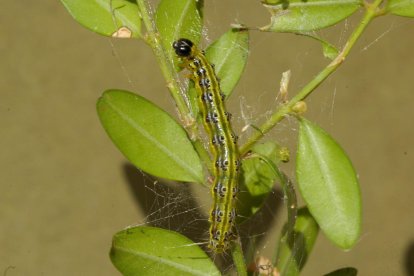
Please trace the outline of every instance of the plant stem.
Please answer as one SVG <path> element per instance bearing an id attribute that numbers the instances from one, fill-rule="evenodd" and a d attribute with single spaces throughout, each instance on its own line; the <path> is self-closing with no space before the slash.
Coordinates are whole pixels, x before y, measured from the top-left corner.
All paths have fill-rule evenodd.
<path id="1" fill-rule="evenodd" d="M 147 32 L 145 38 L 146 43 L 152 48 L 167 84 L 167 86 L 176 104 L 180 118 L 188 132 L 195 149 L 204 164 L 209 164 L 211 163 L 209 155 L 204 147 L 202 142 L 198 137 L 198 129 L 196 121 L 193 117 L 189 106 L 186 102 L 181 90 L 179 84 L 176 80 L 176 76 L 174 67 L 167 57 L 162 45 L 161 40 L 155 26 L 155 21 L 152 17 L 146 0 L 136 0 L 137 4 L 140 10 L 142 19 Z M 207 166 L 208 169 L 211 173 L 211 166 Z"/>
<path id="2" fill-rule="evenodd" d="M 163 75 L 167 82 L 167 86 L 170 90 L 171 94 L 175 101 L 181 117 L 184 118 L 184 121 L 191 121 L 186 119 L 187 114 L 191 114 L 189 109 L 183 98 L 180 93 L 181 91 L 178 84 L 175 80 L 173 74 L 174 70 L 173 65 L 169 62 L 164 50 L 158 33 L 155 26 L 155 20 L 151 17 L 150 12 L 147 1 L 143 0 L 137 0 L 137 3 L 140 10 L 143 22 L 147 31 L 146 37 L 146 41 L 150 46 L 153 50 Z"/>
<path id="3" fill-rule="evenodd" d="M 232 244 L 234 244 L 232 248 L 232 253 L 233 261 L 236 267 L 237 273 L 237 275 L 242 276 L 247 276 L 247 270 L 240 241 L 236 241 Z"/>
<path id="4" fill-rule="evenodd" d="M 328 77 L 341 65 L 358 39 L 369 24 L 379 13 L 377 9 L 384 0 L 376 0 L 372 3 L 365 5 L 366 9 L 365 15 L 358 26 L 354 31 L 338 56 L 329 64 L 313 79 L 296 94 L 289 102 L 284 105 L 267 120 L 259 129 L 259 131 L 252 135 L 244 145 L 240 149 L 241 155 L 243 155 L 250 150 L 251 147 L 280 121 L 288 115 L 292 111 L 292 107 L 298 102 L 303 100 L 308 96 Z"/>

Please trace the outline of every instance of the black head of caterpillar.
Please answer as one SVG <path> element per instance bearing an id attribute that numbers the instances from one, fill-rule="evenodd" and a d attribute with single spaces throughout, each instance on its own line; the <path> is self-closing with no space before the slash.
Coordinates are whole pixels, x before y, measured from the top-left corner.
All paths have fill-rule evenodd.
<path id="1" fill-rule="evenodd" d="M 176 54 L 180 57 L 188 57 L 192 54 L 193 50 L 192 50 L 194 45 L 193 42 L 187 39 L 183 38 L 181 38 L 173 43 L 173 47 L 175 51 Z"/>

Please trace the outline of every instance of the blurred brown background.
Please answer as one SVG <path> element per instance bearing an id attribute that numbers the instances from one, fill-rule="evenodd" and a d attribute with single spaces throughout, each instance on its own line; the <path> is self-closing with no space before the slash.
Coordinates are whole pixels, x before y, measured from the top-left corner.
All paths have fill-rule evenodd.
<path id="1" fill-rule="evenodd" d="M 125 160 L 113 145 L 100 126 L 95 110 L 95 101 L 106 88 L 123 88 L 140 93 L 174 114 L 174 108 L 151 52 L 141 41 L 113 40 L 94 34 L 77 24 L 58 1 L 5 1 L 0 10 L 0 150 L 0 273 L 7 275 L 119 275 L 108 258 L 112 235 L 126 226 L 142 222 L 146 211 L 135 201 L 139 190 L 130 189 L 134 178 L 148 179 L 125 168 Z M 344 266 L 353 266 L 359 269 L 361 275 L 414 275 L 414 193 L 412 176 L 414 161 L 414 143 L 413 110 L 414 20 L 389 16 L 374 21 L 340 69 L 307 100 L 310 111 L 306 114 L 333 135 L 348 152 L 359 174 L 362 189 L 364 209 L 363 233 L 358 244 L 349 252 L 340 251 L 320 235 L 302 275 L 320 275 Z M 249 120 L 258 123 L 266 119 L 264 113 L 275 108 L 281 72 L 292 69 L 291 94 L 307 83 L 328 61 L 321 56 L 320 46 L 314 41 L 293 35 L 252 32 L 251 55 L 245 73 L 229 103 L 229 107 L 236 119 L 237 132 Z M 235 21 L 251 26 L 262 26 L 268 23 L 268 14 L 257 1 L 216 1 L 206 1 L 207 41 L 213 41 Z M 293 153 L 296 134 L 294 119 L 289 119 L 266 137 L 291 146 Z M 335 44 L 341 45 L 355 26 L 361 14 L 357 14 L 351 19 L 330 31 L 320 32 Z M 271 239 L 260 244 L 261 254 L 269 254 L 285 217 L 281 209 L 274 224 L 275 232 L 269 232 Z M 292 166 L 286 166 L 286 172 L 294 176 Z M 161 209 L 163 202 L 156 202 Z"/>

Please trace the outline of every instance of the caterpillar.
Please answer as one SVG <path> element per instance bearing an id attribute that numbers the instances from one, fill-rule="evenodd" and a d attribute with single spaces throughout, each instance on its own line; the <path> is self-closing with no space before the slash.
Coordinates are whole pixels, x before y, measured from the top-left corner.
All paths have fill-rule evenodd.
<path id="1" fill-rule="evenodd" d="M 211 193 L 213 198 L 213 205 L 210 211 L 209 220 L 210 224 L 209 235 L 209 243 L 208 247 L 216 253 L 223 253 L 229 248 L 230 242 L 237 237 L 237 231 L 235 227 L 236 215 L 235 203 L 238 191 L 239 171 L 241 166 L 237 144 L 237 137 L 232 130 L 230 120 L 232 115 L 226 111 L 224 103 L 225 97 L 220 88 L 219 81 L 215 73 L 213 65 L 209 63 L 205 56 L 203 51 L 200 51 L 189 39 L 181 38 L 173 43 L 173 47 L 177 56 L 183 61 L 182 66 L 191 72 L 190 78 L 194 81 L 197 92 L 198 104 L 202 115 L 204 128 L 209 137 L 209 146 L 214 162 L 212 175 L 214 178 L 211 189 Z"/>

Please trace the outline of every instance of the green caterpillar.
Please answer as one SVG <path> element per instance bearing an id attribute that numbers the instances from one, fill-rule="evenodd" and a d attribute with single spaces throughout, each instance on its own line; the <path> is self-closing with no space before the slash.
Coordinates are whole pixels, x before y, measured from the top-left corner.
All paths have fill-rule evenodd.
<path id="1" fill-rule="evenodd" d="M 232 115 L 226 111 L 224 103 L 225 96 L 221 91 L 219 81 L 215 73 L 214 68 L 207 60 L 203 51 L 200 51 L 190 40 L 182 38 L 174 42 L 173 45 L 175 52 L 183 61 L 183 65 L 192 73 L 190 77 L 194 82 L 198 93 L 198 103 L 202 116 L 205 130 L 209 136 L 210 142 L 210 149 L 214 159 L 213 174 L 214 179 L 211 191 L 213 198 L 213 205 L 209 216 L 210 230 L 209 247 L 216 253 L 222 253 L 228 249 L 231 241 L 237 237 L 237 231 L 235 227 L 236 216 L 235 202 L 238 191 L 239 171 L 241 166 L 237 144 L 237 136 L 233 133 L 230 121 Z"/>

